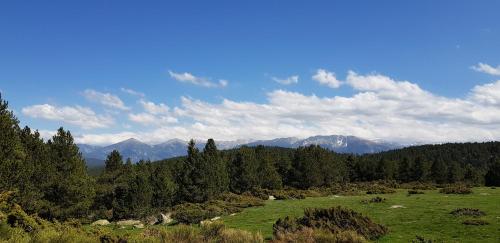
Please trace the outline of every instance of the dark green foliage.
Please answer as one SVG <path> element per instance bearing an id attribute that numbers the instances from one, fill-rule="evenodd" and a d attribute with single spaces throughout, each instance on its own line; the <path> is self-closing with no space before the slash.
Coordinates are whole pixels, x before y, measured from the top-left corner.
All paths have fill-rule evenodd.
<path id="1" fill-rule="evenodd" d="M 214 139 L 208 139 L 202 155 L 201 162 L 200 173 L 203 178 L 201 187 L 206 195 L 203 196 L 203 201 L 212 199 L 216 196 L 229 190 L 229 178 L 227 170 L 226 162 L 222 160 L 220 153 L 217 149 Z"/>
<path id="2" fill-rule="evenodd" d="M 468 187 L 465 185 L 458 184 L 456 185 L 451 185 L 444 188 L 440 189 L 439 193 L 452 194 L 468 194 L 472 193 L 472 190 Z"/>
<path id="3" fill-rule="evenodd" d="M 48 141 L 48 145 L 51 161 L 57 172 L 54 176 L 53 181 L 48 187 L 44 199 L 48 201 L 50 205 L 41 215 L 50 218 L 59 218 L 63 219 L 70 218 L 77 218 L 86 216 L 95 196 L 94 186 L 92 178 L 88 176 L 85 163 L 82 157 L 73 141 L 73 138 L 70 132 L 60 128 L 57 133 L 52 139 Z"/>
<path id="4" fill-rule="evenodd" d="M 12 112 L 8 107 L 8 102 L 2 99 L 0 93 L 0 169 L 0 189 L 10 190 L 14 189 L 18 186 L 28 182 L 29 174 L 24 172 L 25 167 L 23 162 L 26 157 L 26 153 L 23 148 L 19 133 L 20 133 L 19 122 Z"/>
<path id="5" fill-rule="evenodd" d="M 109 173 L 113 172 L 118 171 L 122 168 L 123 164 L 123 159 L 119 152 L 117 150 L 113 150 L 107 157 L 107 158 L 105 162 L 105 172 Z"/>
<path id="6" fill-rule="evenodd" d="M 280 234 L 285 234 L 288 232 L 293 232 L 303 228 L 324 229 L 334 233 L 345 231 L 354 231 L 368 239 L 374 240 L 386 234 L 388 230 L 385 226 L 374 223 L 370 218 L 363 216 L 363 215 L 352 210 L 341 207 L 334 207 L 327 209 L 305 209 L 303 217 L 294 219 L 290 218 L 280 219 L 273 225 L 273 234 L 276 236 Z"/>
<path id="7" fill-rule="evenodd" d="M 336 157 L 333 153 L 318 146 L 311 145 L 307 147 L 301 147 L 296 150 L 292 166 L 293 168 L 291 178 L 291 185 L 300 188 L 305 188 L 327 186 L 347 180 L 345 162 Z"/>
<path id="8" fill-rule="evenodd" d="M 230 185 L 231 191 L 239 193 L 247 191 L 253 190 L 260 187 L 259 168 L 255 152 L 255 149 L 244 146 L 239 148 L 237 152 L 235 157 L 231 160 L 230 171 L 231 181 Z"/>
<path id="9" fill-rule="evenodd" d="M 485 182 L 486 186 L 500 186 L 500 159 L 497 159 L 490 163 L 488 171 L 485 176 Z"/>
<path id="10" fill-rule="evenodd" d="M 470 208 L 458 208 L 460 209 L 456 209 L 449 213 L 455 216 L 467 216 L 478 217 L 486 215 L 486 213 L 478 209 Z"/>
<path id="11" fill-rule="evenodd" d="M 491 224 L 487 221 L 480 219 L 468 219 L 464 221 L 463 222 L 464 225 L 481 226 L 483 225 L 487 225 Z"/>

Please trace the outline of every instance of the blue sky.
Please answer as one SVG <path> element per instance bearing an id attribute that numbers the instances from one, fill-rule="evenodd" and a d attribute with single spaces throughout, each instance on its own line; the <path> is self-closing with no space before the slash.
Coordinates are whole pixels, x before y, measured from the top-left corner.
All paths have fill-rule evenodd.
<path id="1" fill-rule="evenodd" d="M 287 136 L 304 136 L 334 134 L 355 135 L 368 138 L 410 142 L 477 141 L 500 140 L 500 82 L 500 18 L 498 1 L 287 1 L 64 1 L 3 1 L 0 5 L 0 89 L 23 124 L 40 130 L 47 136 L 60 126 L 70 129 L 80 143 L 107 144 L 132 136 L 153 143 L 175 138 L 257 139 Z M 133 95 L 125 90 L 141 93 Z"/>

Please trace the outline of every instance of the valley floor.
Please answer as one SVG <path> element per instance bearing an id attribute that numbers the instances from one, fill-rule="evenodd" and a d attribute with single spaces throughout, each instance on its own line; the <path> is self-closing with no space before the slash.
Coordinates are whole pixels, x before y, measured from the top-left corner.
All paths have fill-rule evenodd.
<path id="1" fill-rule="evenodd" d="M 467 195 L 443 194 L 435 190 L 428 190 L 423 194 L 408 196 L 407 190 L 398 190 L 397 193 L 377 195 L 388 199 L 382 203 L 362 204 L 360 200 L 372 198 L 376 195 L 342 196 L 336 196 L 309 198 L 302 200 L 268 201 L 265 206 L 246 209 L 238 215 L 222 217 L 225 224 L 229 227 L 262 233 L 266 239 L 270 239 L 272 235 L 272 227 L 278 218 L 287 216 L 302 216 L 305 208 L 319 207 L 326 208 L 340 205 L 362 213 L 377 222 L 387 226 L 391 232 L 379 240 L 379 242 L 409 242 L 419 236 L 439 242 L 500 242 L 500 188 L 496 189 L 481 187 L 473 189 L 474 193 Z M 449 213 L 456 208 L 476 208 L 484 211 L 487 215 L 480 218 L 489 221 L 490 225 L 478 226 L 470 226 L 462 224 L 464 220 L 472 218 L 464 216 L 458 217 Z M 400 205 L 403 207 L 390 208 L 395 205 Z"/>

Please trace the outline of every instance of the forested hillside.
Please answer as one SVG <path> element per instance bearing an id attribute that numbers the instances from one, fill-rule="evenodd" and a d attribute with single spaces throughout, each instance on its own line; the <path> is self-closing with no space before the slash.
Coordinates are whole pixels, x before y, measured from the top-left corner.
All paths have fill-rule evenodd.
<path id="1" fill-rule="evenodd" d="M 92 178 L 87 172 L 85 162 L 73 140 L 70 132 L 60 128 L 55 136 L 47 141 L 43 140 L 38 132 L 26 127 L 21 129 L 17 119 L 8 107 L 8 103 L 0 98 L 0 191 L 13 191 L 17 201 L 27 213 L 35 213 L 46 219 L 93 218 L 103 217 L 117 219 L 143 216 L 156 210 L 163 209 L 185 202 L 206 202 L 226 192 L 241 193 L 263 189 L 277 189 L 288 187 L 303 189 L 325 187 L 352 182 L 379 180 L 393 180 L 399 182 L 416 181 L 438 183 L 453 183 L 460 182 L 477 185 L 500 185 L 500 142 L 430 145 L 420 146 L 361 156 L 335 153 L 317 146 L 300 147 L 296 149 L 258 146 L 219 151 L 213 139 L 209 139 L 203 149 L 199 150 L 193 140 L 188 143 L 188 156 L 154 162 L 142 161 L 135 164 L 124 158 L 116 151 L 111 152 L 106 159 L 104 171 L 99 175 Z"/>

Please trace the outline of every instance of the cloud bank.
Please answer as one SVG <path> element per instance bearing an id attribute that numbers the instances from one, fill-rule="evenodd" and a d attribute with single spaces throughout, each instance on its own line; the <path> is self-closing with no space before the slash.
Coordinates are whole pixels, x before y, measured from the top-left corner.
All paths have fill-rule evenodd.
<path id="1" fill-rule="evenodd" d="M 424 142 L 428 143 L 500 140 L 500 81 L 475 86 L 462 98 L 451 98 L 438 95 L 423 89 L 415 83 L 403 80 L 396 80 L 381 74 L 360 74 L 349 70 L 344 80 L 340 81 L 330 72 L 319 69 L 315 75 L 317 81 L 330 87 L 341 83 L 352 88 L 355 94 L 348 96 L 319 97 L 313 94 L 306 94 L 279 89 L 268 92 L 266 102 L 251 102 L 223 99 L 219 102 L 209 102 L 188 97 L 181 97 L 181 105 L 171 108 L 163 103 L 155 103 L 141 98 L 138 102 L 142 110 L 135 112 L 128 112 L 127 117 L 129 121 L 142 125 L 143 129 L 132 130 L 115 133 L 81 133 L 76 135 L 77 142 L 95 144 L 107 144 L 134 137 L 146 142 L 155 143 L 174 138 L 188 139 L 193 138 L 201 139 L 212 138 L 220 140 L 251 139 L 267 139 L 279 137 L 302 137 L 333 134 L 352 135 L 370 139 L 381 139 L 405 143 Z M 63 121 L 86 128 L 97 128 L 112 124 L 112 118 L 97 115 L 88 108 L 78 107 L 56 107 L 45 104 L 23 108 L 23 113 L 32 117 Z"/>

